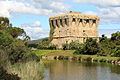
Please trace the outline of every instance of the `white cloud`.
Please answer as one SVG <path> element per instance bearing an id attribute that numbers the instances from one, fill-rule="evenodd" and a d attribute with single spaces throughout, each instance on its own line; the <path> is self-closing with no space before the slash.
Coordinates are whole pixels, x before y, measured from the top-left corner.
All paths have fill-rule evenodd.
<path id="1" fill-rule="evenodd" d="M 83 14 L 90 15 L 99 15 L 95 12 L 91 11 L 85 11 L 87 12 L 83 12 Z"/>
<path id="2" fill-rule="evenodd" d="M 37 26 L 41 26 L 41 25 L 40 21 L 36 21 L 32 26 L 37 27 Z"/>
<path id="3" fill-rule="evenodd" d="M 120 15 L 120 11 L 119 13 L 120 7 L 120 0 L 73 0 L 74 2 L 81 3 L 85 3 L 95 5 L 98 9 L 99 11 L 97 13 L 101 18 L 101 23 L 115 22 L 120 22 L 120 17 L 119 19 Z"/>
<path id="4" fill-rule="evenodd" d="M 32 40 L 36 39 L 45 38 L 43 37 L 48 37 L 49 35 L 49 30 L 44 29 L 41 27 L 41 23 L 38 21 L 37 21 L 32 24 L 23 24 L 21 28 L 23 28 L 27 34 L 27 35 L 31 37 Z"/>
<path id="5" fill-rule="evenodd" d="M 72 0 L 75 2 L 80 3 L 84 3 L 93 4 L 99 6 L 105 7 L 106 6 L 120 6 L 120 0 Z"/>
<path id="6" fill-rule="evenodd" d="M 119 16 L 120 18 L 120 12 L 119 14 L 120 7 L 108 7 L 106 8 L 99 8 L 99 14 L 101 17 L 101 21 L 105 23 L 108 22 L 119 22 L 120 20 Z"/>
<path id="7" fill-rule="evenodd" d="M 109 38 L 110 38 L 112 33 L 114 33 L 118 31 L 120 31 L 120 29 L 99 29 L 99 37 L 100 37 L 104 34 Z"/>
<path id="8" fill-rule="evenodd" d="M 1 9 L 0 14 L 0 16 L 9 17 L 11 17 L 11 13 L 21 13 L 30 14 L 45 15 L 51 15 L 56 13 L 57 12 L 61 12 L 68 9 L 68 8 L 63 2 L 59 1 L 55 1 L 49 0 L 51 1 L 45 0 L 28 0 L 28 2 L 25 2 L 24 0 L 20 1 L 12 0 L 7 1 L 9 0 L 5 1 L 0 1 L 0 11 Z"/>

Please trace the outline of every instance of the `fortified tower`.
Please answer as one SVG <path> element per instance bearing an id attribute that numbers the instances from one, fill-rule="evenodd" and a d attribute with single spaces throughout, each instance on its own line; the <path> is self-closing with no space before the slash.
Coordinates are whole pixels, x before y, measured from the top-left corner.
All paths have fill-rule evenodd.
<path id="1" fill-rule="evenodd" d="M 99 16 L 88 15 L 84 15 L 80 12 L 74 12 L 70 11 L 70 13 L 63 14 L 55 16 L 51 16 L 49 19 L 50 27 L 50 39 L 52 44 L 54 44 L 58 45 L 59 48 L 63 47 L 62 46 L 62 44 L 66 43 L 70 43 L 72 41 L 80 41 L 78 42 L 83 43 L 85 42 L 87 38 L 94 38 L 98 39 L 98 28 L 99 18 L 100 20 Z"/>

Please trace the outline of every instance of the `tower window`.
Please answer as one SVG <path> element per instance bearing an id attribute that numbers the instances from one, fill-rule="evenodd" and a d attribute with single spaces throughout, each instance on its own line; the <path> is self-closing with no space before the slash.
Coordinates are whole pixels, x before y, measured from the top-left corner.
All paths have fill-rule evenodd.
<path id="1" fill-rule="evenodd" d="M 59 26 L 57 20 L 56 19 L 56 24 L 58 28 Z"/>
<path id="2" fill-rule="evenodd" d="M 89 20 L 87 18 L 86 22 L 89 23 Z"/>
<path id="3" fill-rule="evenodd" d="M 93 20 L 93 23 L 96 23 L 96 20 Z"/>
<path id="4" fill-rule="evenodd" d="M 60 19 L 60 25 L 63 26 L 62 21 L 62 19 Z"/>
<path id="5" fill-rule="evenodd" d="M 65 23 L 67 26 L 67 19 L 65 19 Z"/>
<path id="6" fill-rule="evenodd" d="M 85 32 L 85 30 L 82 31 Z"/>
<path id="7" fill-rule="evenodd" d="M 75 22 L 75 18 L 73 18 L 73 22 Z"/>
<path id="8" fill-rule="evenodd" d="M 51 21 L 51 25 L 55 28 L 53 21 L 52 19 Z"/>

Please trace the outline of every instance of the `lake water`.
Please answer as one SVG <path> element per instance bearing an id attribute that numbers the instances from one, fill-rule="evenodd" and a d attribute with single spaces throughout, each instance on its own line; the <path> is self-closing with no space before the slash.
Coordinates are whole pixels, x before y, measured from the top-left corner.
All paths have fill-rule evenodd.
<path id="1" fill-rule="evenodd" d="M 80 63 L 82 62 L 70 61 L 59 61 L 55 60 L 57 61 L 52 61 L 48 64 L 45 64 L 45 67 L 44 80 L 120 80 L 120 66 L 112 64 L 102 63 L 92 63 L 84 62 Z"/>

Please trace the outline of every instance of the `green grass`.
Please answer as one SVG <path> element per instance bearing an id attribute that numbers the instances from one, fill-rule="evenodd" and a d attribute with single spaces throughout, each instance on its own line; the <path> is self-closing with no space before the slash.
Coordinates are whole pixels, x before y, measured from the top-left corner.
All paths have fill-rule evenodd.
<path id="1" fill-rule="evenodd" d="M 75 50 L 35 50 L 32 52 L 35 52 L 37 56 L 41 57 L 42 56 L 66 56 L 70 57 L 68 56 L 75 57 L 88 58 L 92 58 L 100 60 L 102 59 L 102 60 L 106 59 L 105 60 L 109 59 L 107 60 L 116 60 L 120 59 L 120 57 L 108 57 L 104 56 L 90 55 L 80 55 L 82 54 L 79 55 L 73 54 Z"/>
<path id="2" fill-rule="evenodd" d="M 17 74 L 21 79 L 22 80 L 42 80 L 44 76 L 44 68 L 43 64 L 39 62 L 31 61 L 32 62 L 22 63 L 18 63 L 13 65 L 9 64 L 7 68 L 8 68 L 7 71 L 8 69 L 8 73 L 10 73 Z"/>
<path id="3" fill-rule="evenodd" d="M 46 56 L 47 54 L 57 52 L 62 50 L 35 50 L 32 52 L 35 52 L 37 56 Z"/>
<path id="4" fill-rule="evenodd" d="M 61 55 L 65 56 L 69 55 L 67 56 L 73 55 L 74 50 L 36 50 L 32 51 L 37 54 L 36 55 L 40 57 L 43 56 L 57 56 Z"/>

